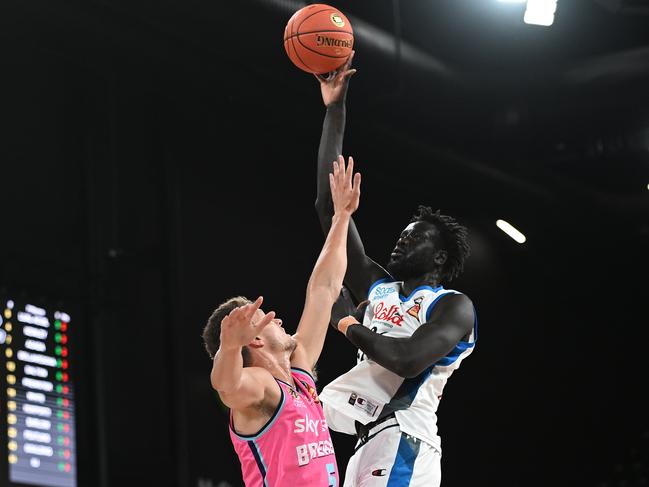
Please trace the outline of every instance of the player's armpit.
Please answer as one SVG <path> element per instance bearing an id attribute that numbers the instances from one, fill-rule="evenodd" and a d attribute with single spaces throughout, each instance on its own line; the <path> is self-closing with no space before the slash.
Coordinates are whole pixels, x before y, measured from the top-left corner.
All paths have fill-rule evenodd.
<path id="1" fill-rule="evenodd" d="M 355 227 L 350 226 L 348 241 L 348 260 L 347 271 L 344 280 L 344 284 L 348 287 L 357 303 L 367 299 L 368 293 L 370 286 L 378 280 L 391 277 L 389 273 L 381 266 L 365 254 L 362 243 L 354 249 L 351 244 L 351 240 L 354 234 L 360 243 L 360 237 Z"/>

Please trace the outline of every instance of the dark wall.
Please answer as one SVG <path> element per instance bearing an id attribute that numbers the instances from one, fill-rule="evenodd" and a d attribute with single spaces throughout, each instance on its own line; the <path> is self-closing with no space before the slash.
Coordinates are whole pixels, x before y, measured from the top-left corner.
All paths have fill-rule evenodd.
<path id="1" fill-rule="evenodd" d="M 201 479 L 240 485 L 239 465 L 227 437 L 227 415 L 209 384 L 210 362 L 201 344 L 201 329 L 214 307 L 231 295 L 265 296 L 265 307 L 276 310 L 291 330 L 299 319 L 307 279 L 323 240 L 313 207 L 317 148 L 324 111 L 315 81 L 284 63 L 265 76 L 239 55 L 217 59 L 212 48 L 198 47 L 157 26 L 95 7 L 74 23 L 71 6 L 58 13 L 70 29 L 65 36 L 48 19 L 48 9 L 11 11 L 24 23 L 5 33 L 3 78 L 5 83 L 2 204 L 6 232 L 2 238 L 0 284 L 19 291 L 79 301 L 84 311 L 83 352 L 78 378 L 81 390 L 83 462 L 80 466 L 82 486 L 196 486 Z M 471 168 L 467 155 L 439 147 L 425 137 L 409 138 L 406 124 L 375 103 L 375 85 L 363 73 L 359 46 L 359 73 L 351 85 L 345 154 L 353 154 L 364 177 L 362 203 L 356 217 L 368 254 L 382 263 L 418 203 L 435 206 L 465 222 L 472 232 L 473 256 L 464 275 L 453 285 L 473 298 L 479 317 L 480 340 L 475 352 L 449 382 L 439 412 L 445 486 L 484 485 L 514 486 L 593 485 L 611 479 L 643 449 L 647 402 L 639 397 L 646 369 L 642 356 L 646 324 L 647 237 L 635 217 L 565 192 L 538 194 Z M 356 351 L 340 335 L 331 332 L 319 365 L 321 387 L 353 364 Z M 515 157 L 507 148 L 466 135 L 466 154 L 482 153 L 485 159 Z M 520 247 L 495 228 L 494 221 L 505 216 L 527 229 L 529 243 Z M 339 466 L 343 470 L 354 440 L 334 434 Z M 29 30 L 40 35 L 25 43 Z"/>

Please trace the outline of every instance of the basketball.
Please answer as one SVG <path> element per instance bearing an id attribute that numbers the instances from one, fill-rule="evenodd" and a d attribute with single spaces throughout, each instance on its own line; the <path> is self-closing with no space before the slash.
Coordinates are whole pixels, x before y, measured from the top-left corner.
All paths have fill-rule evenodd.
<path id="1" fill-rule="evenodd" d="M 306 72 L 316 74 L 324 74 L 335 70 L 344 64 L 352 51 L 354 39 L 352 27 L 349 21 L 339 10 L 324 4 L 311 4 L 295 12 L 286 25 L 284 33 L 284 47 L 289 58 L 295 66 Z"/>

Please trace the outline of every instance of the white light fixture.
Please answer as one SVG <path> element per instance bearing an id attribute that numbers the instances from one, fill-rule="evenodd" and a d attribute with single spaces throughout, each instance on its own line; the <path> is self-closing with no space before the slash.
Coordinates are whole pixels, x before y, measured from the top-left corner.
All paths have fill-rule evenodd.
<path id="1" fill-rule="evenodd" d="M 524 23 L 545 26 L 549 26 L 553 24 L 556 10 L 557 8 L 557 0 L 528 0 L 526 11 L 524 15 Z"/>
<path id="2" fill-rule="evenodd" d="M 499 2 L 504 3 L 524 3 L 528 1 L 526 0 L 498 0 Z"/>
<path id="3" fill-rule="evenodd" d="M 527 237 L 509 223 L 503 220 L 499 219 L 496 223 L 497 226 L 510 237 L 517 242 L 521 244 L 525 242 Z"/>

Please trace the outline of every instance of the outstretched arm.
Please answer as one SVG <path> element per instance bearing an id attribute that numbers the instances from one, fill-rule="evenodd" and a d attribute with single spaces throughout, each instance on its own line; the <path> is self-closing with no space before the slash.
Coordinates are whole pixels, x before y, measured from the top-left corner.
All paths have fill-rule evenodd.
<path id="1" fill-rule="evenodd" d="M 396 338 L 380 335 L 363 326 L 359 326 L 357 319 L 345 318 L 339 322 L 338 329 L 355 345 L 359 348 L 371 359 L 391 371 L 404 378 L 415 377 L 445 356 L 467 335 L 471 332 L 474 322 L 474 312 L 472 303 L 467 296 L 459 294 L 450 294 L 441 299 L 434 309 L 428 322 L 419 327 L 410 338 Z"/>
<path id="2" fill-rule="evenodd" d="M 345 102 L 349 79 L 357 70 L 351 68 L 352 54 L 347 62 L 338 70 L 332 73 L 327 77 L 316 75 L 320 83 L 321 91 L 326 110 L 318 154 L 316 210 L 324 233 L 328 232 L 331 226 L 333 213 L 333 207 L 329 185 L 329 175 L 332 171 L 333 161 L 344 164 L 341 154 L 346 120 L 346 109 Z M 387 272 L 366 256 L 364 247 L 356 227 L 352 219 L 349 224 L 347 248 L 348 262 L 348 269 L 344 280 L 358 301 L 365 298 L 370 285 L 375 281 L 387 276 Z"/>
<path id="3" fill-rule="evenodd" d="M 307 287 L 305 306 L 295 337 L 298 345 L 291 359 L 292 365 L 311 371 L 321 352 L 331 316 L 331 309 L 340 292 L 347 265 L 346 245 L 349 223 L 352 213 L 358 208 L 360 193 L 360 174 L 353 175 L 353 161 L 350 160 L 349 166 L 334 164 L 334 174 L 329 176 L 335 213 L 324 246 L 315 265 Z"/>

